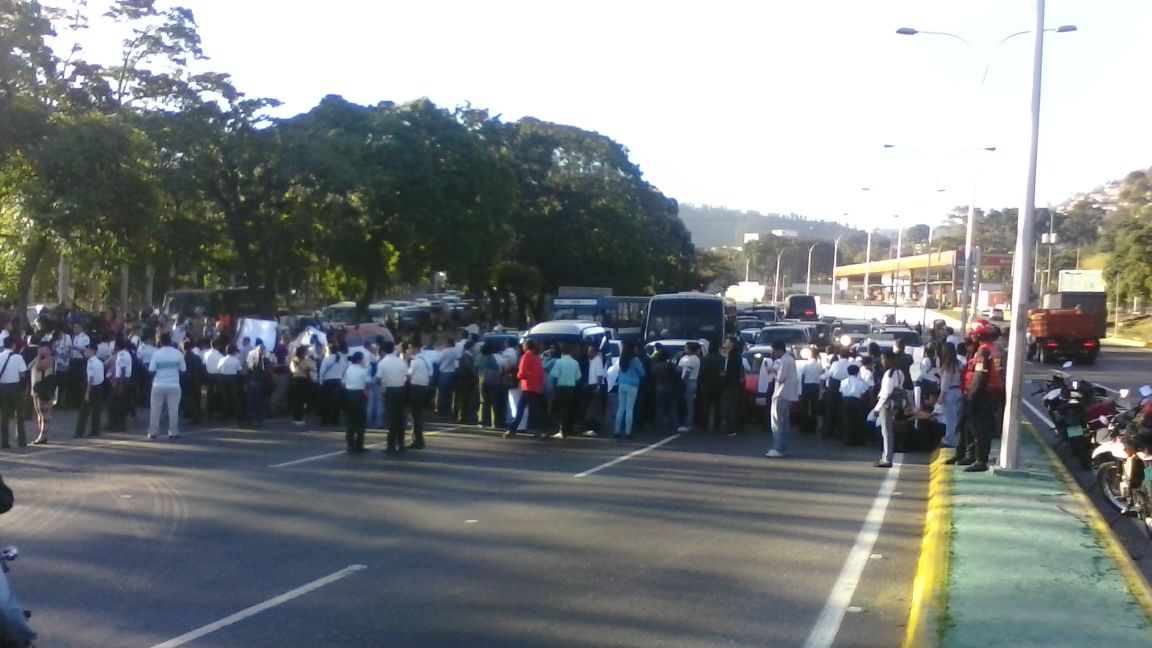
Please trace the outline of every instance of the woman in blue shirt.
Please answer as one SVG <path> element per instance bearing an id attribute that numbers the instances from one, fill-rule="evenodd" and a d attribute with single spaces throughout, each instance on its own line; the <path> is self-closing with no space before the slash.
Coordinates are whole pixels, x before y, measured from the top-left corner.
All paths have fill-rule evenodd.
<path id="1" fill-rule="evenodd" d="M 618 391 L 618 406 L 615 423 L 615 438 L 632 439 L 634 411 L 640 384 L 644 377 L 643 365 L 636 357 L 635 344 L 626 341 L 622 346 L 619 369 L 619 375 L 617 379 Z"/>

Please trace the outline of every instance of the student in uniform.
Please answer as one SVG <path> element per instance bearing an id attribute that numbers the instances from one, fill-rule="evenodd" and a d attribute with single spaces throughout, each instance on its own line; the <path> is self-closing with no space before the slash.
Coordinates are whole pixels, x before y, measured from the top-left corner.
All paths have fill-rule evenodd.
<path id="1" fill-rule="evenodd" d="M 101 422 L 101 415 L 105 398 L 106 384 L 104 365 L 96 356 L 96 344 L 90 341 L 84 352 L 85 359 L 84 366 L 85 386 L 74 431 L 74 438 L 80 438 L 84 436 L 84 428 L 90 423 L 89 437 L 98 436 Z"/>
<path id="2" fill-rule="evenodd" d="M 22 447 L 27 445 L 23 402 L 26 394 L 24 379 L 28 372 L 28 366 L 23 356 L 15 351 L 16 335 L 3 336 L 2 349 L 0 353 L 0 447 L 6 448 L 10 447 L 9 418 L 15 418 L 17 431 L 17 444 Z"/>
<path id="3" fill-rule="evenodd" d="M 364 355 L 360 352 L 355 352 L 350 356 L 348 365 L 342 379 L 344 395 L 346 422 L 346 451 L 354 455 L 365 452 L 365 438 L 368 391 L 369 383 L 371 379 L 368 368 L 364 366 Z"/>

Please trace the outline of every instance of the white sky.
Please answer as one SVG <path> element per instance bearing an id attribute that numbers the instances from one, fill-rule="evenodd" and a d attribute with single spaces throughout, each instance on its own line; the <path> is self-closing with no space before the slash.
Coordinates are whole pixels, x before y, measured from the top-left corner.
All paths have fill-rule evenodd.
<path id="1" fill-rule="evenodd" d="M 527 115 L 601 132 L 627 146 L 650 182 L 680 201 L 849 221 L 859 227 L 891 226 L 893 213 L 906 223 L 931 221 L 950 206 L 969 202 L 974 161 L 980 163 L 977 204 L 988 207 L 1019 206 L 1023 199 L 1028 133 L 1032 39 L 1026 35 L 1012 39 L 996 52 L 986 84 L 978 83 L 986 60 L 1001 37 L 1033 27 L 1035 0 L 721 0 L 684 2 L 659 0 L 182 0 L 196 14 L 212 69 L 231 73 L 243 92 L 284 100 L 283 116 L 308 110 L 325 94 L 338 94 L 360 103 L 428 97 L 445 108 L 468 102 L 511 120 Z M 1049 204 L 1152 164 L 1152 130 L 1145 121 L 1152 88 L 1141 75 L 1152 50 L 1152 3 L 1145 0 L 1048 0 L 1047 26 L 1075 24 L 1079 32 L 1046 35 L 1038 204 Z M 975 49 L 947 37 L 895 35 L 899 26 L 962 34 Z M 998 152 L 952 156 L 957 150 L 996 145 Z M 881 148 L 885 142 L 909 146 L 927 154 Z"/>

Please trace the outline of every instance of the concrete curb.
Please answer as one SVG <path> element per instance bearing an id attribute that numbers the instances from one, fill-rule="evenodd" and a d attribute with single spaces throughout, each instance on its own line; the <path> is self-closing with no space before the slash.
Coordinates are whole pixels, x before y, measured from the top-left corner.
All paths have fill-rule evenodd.
<path id="1" fill-rule="evenodd" d="M 931 464 L 927 511 L 925 526 L 917 568 L 903 648 L 931 648 L 939 645 L 946 622 L 948 579 L 951 550 L 951 500 L 952 472 L 944 460 L 954 455 L 954 450 L 941 448 L 937 452 Z"/>
<path id="2" fill-rule="evenodd" d="M 1089 524 L 1119 568 L 1131 594 L 1139 605 L 1148 621 L 1152 625 L 1152 587 L 1137 567 L 1129 554 L 1117 538 L 1111 527 L 1084 491 L 1077 479 L 1073 476 L 1057 453 L 1040 435 L 1031 423 L 1022 423 L 1034 440 L 1043 450 L 1057 473 L 1075 498 L 1087 511 Z"/>
<path id="3" fill-rule="evenodd" d="M 1109 346 L 1135 348 L 1152 348 L 1152 342 L 1144 342 L 1144 341 L 1120 337 L 1106 337 L 1101 342 L 1101 346 Z"/>

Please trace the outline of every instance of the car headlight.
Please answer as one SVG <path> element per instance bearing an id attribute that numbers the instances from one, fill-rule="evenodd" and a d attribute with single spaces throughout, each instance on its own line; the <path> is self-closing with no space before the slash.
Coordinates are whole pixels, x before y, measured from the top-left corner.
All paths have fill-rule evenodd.
<path id="1" fill-rule="evenodd" d="M 852 343 L 852 339 L 850 335 L 844 335 L 839 338 L 840 344 L 845 347 L 849 347 Z"/>

